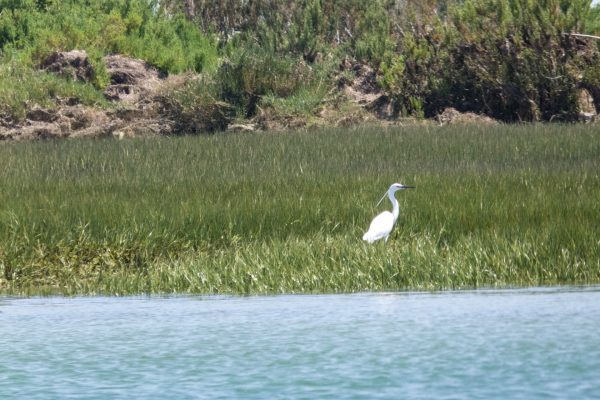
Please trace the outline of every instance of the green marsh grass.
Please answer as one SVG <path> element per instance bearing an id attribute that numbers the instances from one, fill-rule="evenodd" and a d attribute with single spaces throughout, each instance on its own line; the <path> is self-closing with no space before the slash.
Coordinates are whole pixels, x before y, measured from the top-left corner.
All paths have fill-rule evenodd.
<path id="1" fill-rule="evenodd" d="M 6 143 L 0 145 L 0 291 L 13 294 L 52 294 L 215 293 L 248 294 L 344 292 L 600 283 L 600 130 L 592 125 L 526 125 L 522 126 L 375 128 L 334 129 L 296 132 L 123 140 L 77 140 Z M 360 240 L 372 217 L 390 204 L 374 205 L 390 184 L 397 181 L 418 186 L 416 190 L 397 193 L 402 215 L 389 241 L 369 246 Z"/>

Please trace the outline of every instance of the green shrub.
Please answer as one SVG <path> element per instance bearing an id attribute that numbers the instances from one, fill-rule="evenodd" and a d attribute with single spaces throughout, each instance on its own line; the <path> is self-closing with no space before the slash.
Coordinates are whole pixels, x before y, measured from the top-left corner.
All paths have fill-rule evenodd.
<path id="1" fill-rule="evenodd" d="M 562 33 L 581 30 L 589 10 L 589 0 L 566 1 L 548 0 L 533 2 L 526 0 L 506 1 L 467 0 L 450 4 L 446 14 L 422 15 L 417 19 L 409 19 L 400 36 L 399 55 L 385 58 L 381 65 L 381 86 L 392 94 L 401 113 L 433 115 L 449 105 L 461 110 L 482 113 L 507 121 L 572 120 L 577 118 L 577 88 L 588 81 L 594 81 L 594 70 L 598 57 L 598 48 L 592 45 L 585 45 Z"/>
<path id="2" fill-rule="evenodd" d="M 256 112 L 258 104 L 262 96 L 269 94 L 278 97 L 286 97 L 293 94 L 310 80 L 312 73 L 310 68 L 305 64 L 292 57 L 279 56 L 268 50 L 256 46 L 252 46 L 245 49 L 241 49 L 223 62 L 218 71 L 216 77 L 219 86 L 220 98 L 236 106 L 241 113 L 248 117 L 253 116 Z"/>
<path id="3" fill-rule="evenodd" d="M 292 26 L 291 33 L 292 31 L 291 40 L 293 49 L 303 55 L 305 61 L 313 62 L 321 44 L 323 35 L 325 28 L 325 16 L 323 12 L 323 8 L 320 0 L 308 0 L 297 18 L 296 24 Z"/>
<path id="4" fill-rule="evenodd" d="M 576 42 L 561 34 L 578 28 L 581 24 L 587 0 L 560 2 L 553 0 L 530 2 L 523 0 L 509 2 L 501 0 L 491 1 L 471 0 L 451 10 L 451 19 L 457 32 L 457 45 L 451 50 L 448 62 L 453 72 L 449 77 L 450 91 L 453 103 L 460 104 L 460 108 L 485 113 L 503 120 L 573 120 L 577 111 L 576 92 L 579 78 L 575 68 L 579 56 Z"/>
<path id="5" fill-rule="evenodd" d="M 0 49 L 12 48 L 27 53 L 31 59 L 32 64 L 38 64 L 49 54 L 58 50 L 84 49 L 89 52 L 120 53 L 145 60 L 166 72 L 201 71 L 215 69 L 217 62 L 216 43 L 208 36 L 203 34 L 180 14 L 170 15 L 155 13 L 152 3 L 141 0 L 115 0 L 111 1 L 91 0 L 82 1 L 68 0 L 57 2 L 35 2 L 31 1 L 15 2 L 4 0 L 0 5 Z"/>
<path id="6" fill-rule="evenodd" d="M 234 117 L 235 110 L 232 106 L 219 100 L 217 88 L 214 82 L 201 78 L 189 79 L 181 86 L 168 89 L 156 99 L 161 103 L 160 117 L 174 122 L 173 132 L 177 134 L 192 134 L 202 132 L 211 132 L 224 130 Z"/>
<path id="7" fill-rule="evenodd" d="M 376 67 L 389 56 L 395 49 L 395 43 L 391 35 L 391 23 L 388 12 L 378 0 L 370 3 L 365 12 L 358 25 L 357 38 L 354 47 L 355 54 L 358 59 L 372 62 Z"/>

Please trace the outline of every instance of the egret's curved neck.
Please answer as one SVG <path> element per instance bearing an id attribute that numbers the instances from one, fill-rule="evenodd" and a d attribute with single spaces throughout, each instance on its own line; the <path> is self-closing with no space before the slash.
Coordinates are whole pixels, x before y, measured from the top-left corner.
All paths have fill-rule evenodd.
<path id="1" fill-rule="evenodd" d="M 394 195 L 396 193 L 391 191 L 389 193 L 388 191 L 388 196 L 392 204 L 393 208 L 392 213 L 395 221 L 398 219 L 400 210 L 399 209 L 399 204 Z"/>

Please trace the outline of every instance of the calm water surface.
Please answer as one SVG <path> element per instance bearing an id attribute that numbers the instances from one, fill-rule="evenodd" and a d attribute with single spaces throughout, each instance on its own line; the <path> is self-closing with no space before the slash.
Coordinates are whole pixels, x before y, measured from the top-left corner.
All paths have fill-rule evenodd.
<path id="1" fill-rule="evenodd" d="M 307 398 L 355 399 L 376 398 L 423 398 L 474 399 L 478 398 L 567 399 L 600 398 L 600 287 L 519 290 L 304 296 L 240 297 L 18 298 L 0 297 L 0 399 L 142 399 L 237 398 L 250 399 Z"/>

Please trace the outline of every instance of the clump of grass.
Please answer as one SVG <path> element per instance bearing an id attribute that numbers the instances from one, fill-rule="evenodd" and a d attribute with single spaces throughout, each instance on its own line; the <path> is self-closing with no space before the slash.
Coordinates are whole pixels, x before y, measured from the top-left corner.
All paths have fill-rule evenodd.
<path id="1" fill-rule="evenodd" d="M 262 99 L 261 106 L 265 107 L 269 107 L 273 109 L 279 114 L 295 116 L 311 116 L 322 103 L 326 93 L 323 87 L 318 86 L 315 88 L 305 88 L 301 89 L 296 93 L 288 97 L 278 97 L 274 95 L 267 95 Z"/>
<path id="2" fill-rule="evenodd" d="M 0 278 L 0 291 L 11 293 L 250 293 L 304 293 L 590 283 L 600 283 L 600 251 L 597 200 L 600 196 L 600 135 L 588 126 L 538 125 L 533 126 L 465 127 L 327 130 L 289 134 L 234 135 L 153 139 L 11 143 L 0 147 Z M 372 206 L 391 182 L 415 183 L 418 190 L 398 196 L 403 211 L 397 228 L 387 244 L 366 245 L 359 239 L 377 210 Z"/>
<path id="3" fill-rule="evenodd" d="M 0 112 L 11 116 L 16 119 L 24 118 L 27 109 L 36 104 L 51 108 L 56 106 L 57 99 L 76 98 L 83 104 L 92 106 L 109 107 L 108 101 L 104 98 L 103 94 L 90 84 L 65 79 L 44 71 L 38 71 L 25 67 L 19 61 L 4 63 L 0 63 Z"/>
<path id="4" fill-rule="evenodd" d="M 260 106 L 265 109 L 271 109 L 273 113 L 277 115 L 297 117 L 312 117 L 321 108 L 331 88 L 331 77 L 338 66 L 337 60 L 333 57 L 311 67 L 303 63 L 297 68 L 294 74 L 297 87 L 291 93 L 282 95 L 276 91 L 271 91 L 265 94 L 261 99 Z"/>

